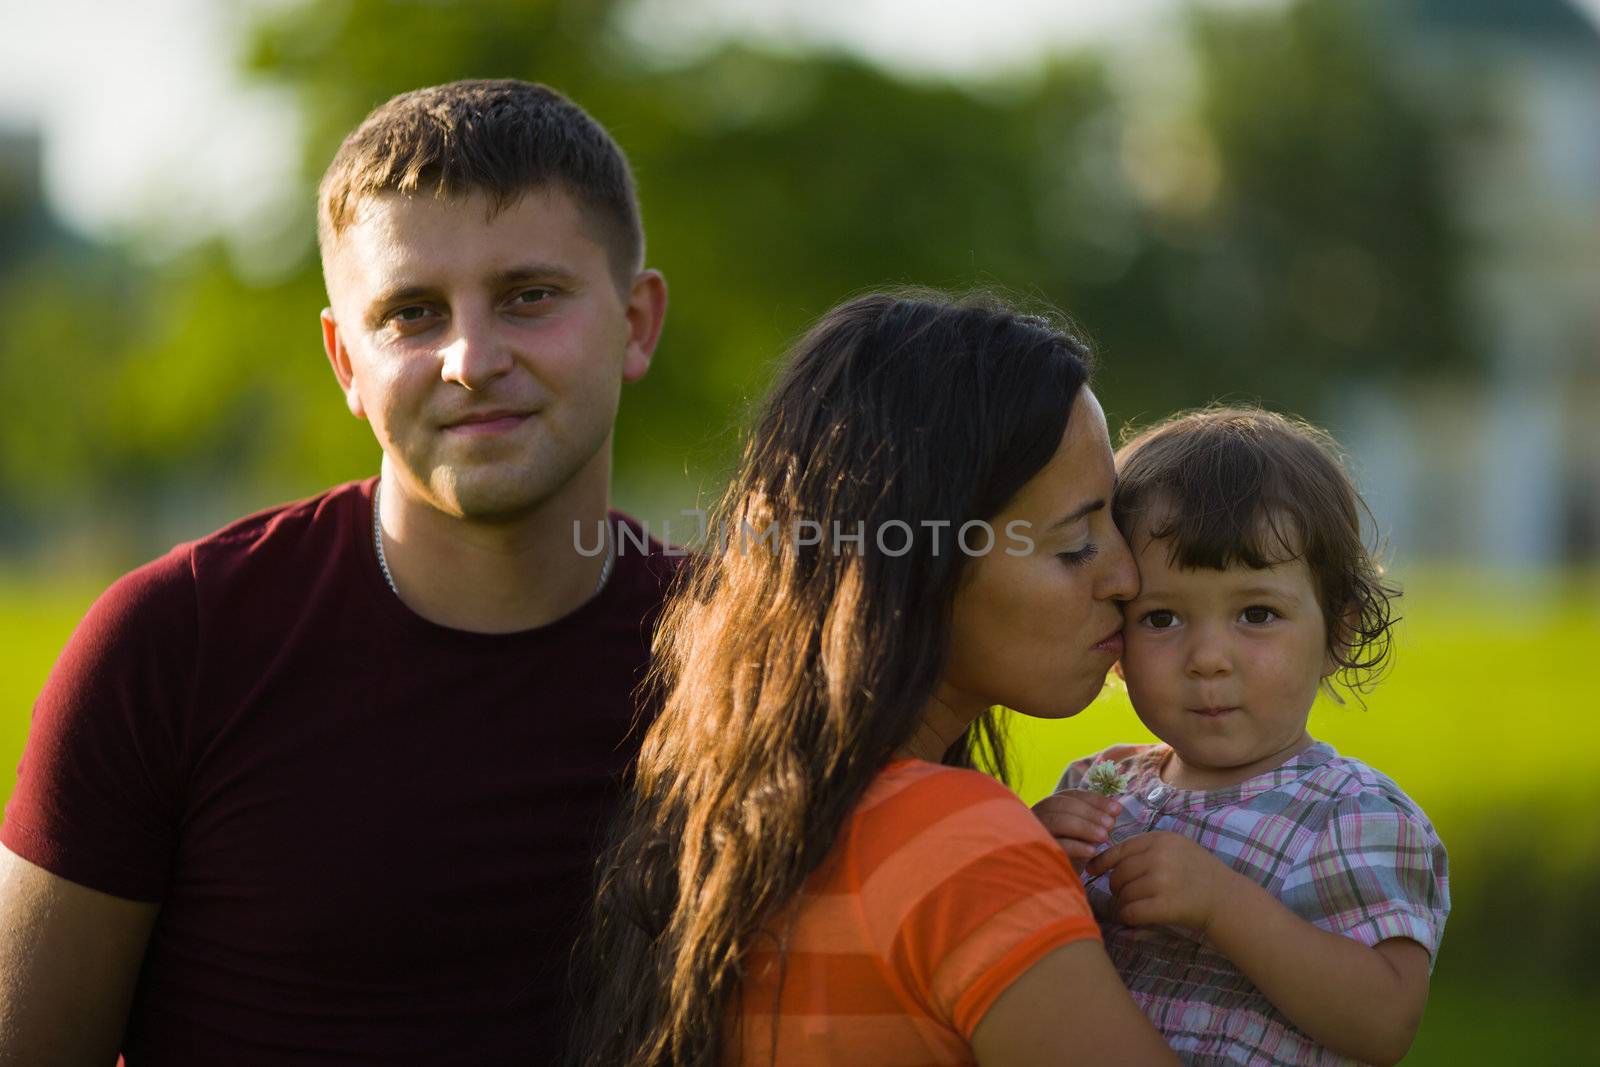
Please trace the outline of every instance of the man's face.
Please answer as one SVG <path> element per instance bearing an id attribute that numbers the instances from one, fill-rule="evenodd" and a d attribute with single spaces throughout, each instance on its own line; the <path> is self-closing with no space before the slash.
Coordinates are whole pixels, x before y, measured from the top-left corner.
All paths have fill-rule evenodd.
<path id="1" fill-rule="evenodd" d="M 559 189 L 539 189 L 491 216 L 491 201 L 480 192 L 453 199 L 382 194 L 362 202 L 354 223 L 335 240 L 324 261 L 332 307 L 322 315 L 325 344 L 352 413 L 369 421 L 405 496 L 453 516 L 492 523 L 516 520 L 575 485 L 603 488 L 609 477 L 610 442 L 622 382 L 638 379 L 647 369 L 665 307 L 665 287 L 655 272 L 641 272 L 627 293 L 619 293 L 605 248 L 593 238 L 577 205 Z"/>

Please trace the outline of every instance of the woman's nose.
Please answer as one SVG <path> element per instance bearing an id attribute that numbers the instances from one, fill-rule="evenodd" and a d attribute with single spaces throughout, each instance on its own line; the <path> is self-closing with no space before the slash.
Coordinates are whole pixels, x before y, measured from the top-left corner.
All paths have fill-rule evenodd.
<path id="1" fill-rule="evenodd" d="M 1103 568 L 1096 592 L 1097 598 L 1123 601 L 1133 599 L 1139 593 L 1140 581 L 1137 566 L 1130 548 L 1120 532 L 1113 525 L 1109 534 L 1104 541 L 1105 549 L 1101 554 Z"/>

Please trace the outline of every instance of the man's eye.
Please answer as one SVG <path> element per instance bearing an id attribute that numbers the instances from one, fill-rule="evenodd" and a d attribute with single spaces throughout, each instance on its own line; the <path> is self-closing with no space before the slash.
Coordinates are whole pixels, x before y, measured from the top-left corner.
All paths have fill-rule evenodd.
<path id="1" fill-rule="evenodd" d="M 1154 629 L 1165 629 L 1175 625 L 1177 620 L 1174 612 L 1165 609 L 1152 611 L 1146 614 L 1141 621 Z"/>
<path id="2" fill-rule="evenodd" d="M 534 304 L 542 303 L 548 300 L 553 294 L 550 290 L 541 288 L 520 291 L 513 298 L 513 303 L 524 306 Z"/>
<path id="3" fill-rule="evenodd" d="M 1263 606 L 1253 606 L 1246 608 L 1240 616 L 1246 622 L 1253 625 L 1263 625 L 1277 618 L 1277 613 L 1271 609 Z"/>
<path id="4" fill-rule="evenodd" d="M 403 322 L 414 322 L 421 321 L 428 313 L 428 309 L 418 305 L 413 305 L 400 308 L 391 313 L 391 319 Z"/>

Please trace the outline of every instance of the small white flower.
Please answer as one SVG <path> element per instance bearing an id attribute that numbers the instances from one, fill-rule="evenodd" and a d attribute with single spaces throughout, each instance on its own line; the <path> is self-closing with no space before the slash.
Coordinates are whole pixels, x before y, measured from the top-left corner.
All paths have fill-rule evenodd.
<path id="1" fill-rule="evenodd" d="M 1115 764 L 1108 761 L 1101 761 L 1093 764 L 1086 773 L 1085 782 L 1089 789 L 1104 796 L 1111 797 L 1119 795 L 1127 789 L 1132 775 L 1118 772 Z"/>

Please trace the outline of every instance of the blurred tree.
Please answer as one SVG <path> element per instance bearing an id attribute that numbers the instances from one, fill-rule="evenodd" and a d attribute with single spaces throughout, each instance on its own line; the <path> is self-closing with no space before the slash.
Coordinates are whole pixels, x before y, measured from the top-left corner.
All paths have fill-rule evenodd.
<path id="1" fill-rule="evenodd" d="M 674 299 L 652 376 L 625 392 L 617 465 L 624 486 L 668 486 L 666 508 L 680 504 L 682 470 L 711 481 L 731 454 L 742 399 L 760 392 L 775 355 L 815 316 L 853 291 L 886 284 L 989 285 L 1069 311 L 1102 348 L 1101 392 L 1115 416 L 1153 415 L 1223 394 L 1252 396 L 1317 417 L 1336 377 L 1425 373 L 1463 360 L 1450 293 L 1457 252 L 1429 122 L 1398 88 L 1362 8 L 1332 0 L 1301 0 L 1282 10 L 1193 9 L 1182 29 L 1199 77 L 1193 99 L 1118 93 L 1103 59 L 1083 53 L 980 83 L 904 79 L 842 54 L 783 54 L 738 44 L 672 66 L 617 29 L 623 0 L 485 0 L 461 7 L 435 0 L 346 0 L 264 8 L 248 54 L 251 76 L 289 90 L 304 119 L 297 234 L 314 230 L 314 185 L 343 135 L 375 105 L 402 90 L 462 77 L 518 76 L 552 83 L 588 108 L 627 148 L 639 177 L 652 263 L 666 271 Z M 34 408 L 1 431 L 0 498 L 24 504 L 40 488 L 130 502 L 127 487 L 185 486 L 196 532 L 236 511 L 376 470 L 377 446 L 337 399 L 315 325 L 325 295 L 310 245 L 273 281 L 240 269 L 218 243 L 151 271 L 136 304 L 85 298 L 82 277 L 31 268 L 2 297 L 14 328 L 0 335 L 0 387 Z M 143 549 L 158 551 L 168 521 Z"/>
<path id="2" fill-rule="evenodd" d="M 126 354 L 126 332 L 138 329 L 141 307 L 131 288 L 129 272 L 117 262 L 63 254 L 48 245 L 29 258 L 25 268 L 9 273 L 0 289 L 0 320 L 7 325 L 0 337 L 0 384 L 8 401 L 6 416 L 0 423 L 0 483 L 11 512 L 47 507 L 97 481 L 102 471 L 119 465 L 120 442 L 106 430 L 103 415 L 114 403 L 111 381 Z"/>
<path id="3" fill-rule="evenodd" d="M 1120 288 L 1148 300 L 1149 316 L 1106 315 L 1104 330 L 1127 345 L 1109 378 L 1156 412 L 1223 394 L 1251 395 L 1313 415 L 1322 413 L 1334 383 L 1352 378 L 1394 378 L 1473 360 L 1461 340 L 1454 288 L 1461 245 L 1448 210 L 1437 125 L 1399 85 L 1365 6 L 1326 0 L 1303 0 L 1281 11 L 1197 7 L 1191 10 L 1190 37 L 1201 84 L 1193 112 L 1173 118 L 1131 116 L 1123 134 L 1124 169 L 1142 203 L 1148 246 Z"/>

